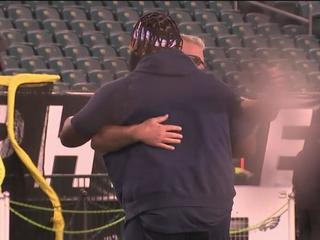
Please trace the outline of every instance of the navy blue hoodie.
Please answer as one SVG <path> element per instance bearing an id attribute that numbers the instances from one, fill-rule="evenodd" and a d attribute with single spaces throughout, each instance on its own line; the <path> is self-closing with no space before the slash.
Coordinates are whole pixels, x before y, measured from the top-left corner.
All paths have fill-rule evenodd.
<path id="1" fill-rule="evenodd" d="M 240 111 L 240 99 L 227 87 L 212 75 L 198 70 L 190 59 L 180 51 L 170 49 L 157 52 L 144 57 L 139 63 L 134 71 L 125 78 L 117 80 L 104 86 L 95 94 L 84 108 L 72 118 L 72 123 L 78 132 L 86 136 L 92 136 L 102 127 L 106 124 L 129 125 L 139 123 L 149 118 L 169 114 L 168 124 L 176 124 L 182 126 L 184 138 L 174 151 L 170 151 L 148 146 L 142 143 L 133 144 L 117 152 L 105 155 L 104 157 L 108 172 L 128 219 L 148 210 L 171 207 L 207 207 L 213 209 L 227 209 L 231 210 L 235 193 L 233 183 L 234 171 L 232 162 L 230 136 L 230 122 L 232 117 Z"/>

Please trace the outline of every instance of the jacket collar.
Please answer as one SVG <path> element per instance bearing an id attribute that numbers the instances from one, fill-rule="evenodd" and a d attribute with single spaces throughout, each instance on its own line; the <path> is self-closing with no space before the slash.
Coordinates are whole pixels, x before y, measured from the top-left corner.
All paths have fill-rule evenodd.
<path id="1" fill-rule="evenodd" d="M 186 75 L 193 71 L 198 70 L 190 58 L 184 54 L 180 50 L 174 49 L 162 49 L 155 53 L 150 54 L 142 58 L 138 64 L 134 72 L 146 72 L 155 74 L 168 75 Z"/>

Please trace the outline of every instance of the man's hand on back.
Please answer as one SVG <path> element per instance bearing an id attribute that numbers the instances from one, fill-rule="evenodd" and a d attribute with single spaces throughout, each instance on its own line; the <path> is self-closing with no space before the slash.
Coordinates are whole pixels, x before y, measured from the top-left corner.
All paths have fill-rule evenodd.
<path id="1" fill-rule="evenodd" d="M 181 133 L 182 129 L 180 126 L 174 125 L 167 125 L 163 124 L 169 117 L 167 113 L 166 115 L 157 117 L 151 118 L 136 126 L 134 133 L 136 139 L 150 146 L 162 148 L 168 150 L 175 150 L 174 144 L 180 144 L 183 137 Z"/>
<path id="2" fill-rule="evenodd" d="M 105 154 L 108 153 L 118 151 L 123 148 L 127 146 L 138 142 L 142 142 L 148 145 L 168 150 L 173 150 L 176 148 L 172 145 L 181 143 L 182 135 L 181 133 L 182 129 L 180 126 L 174 125 L 168 125 L 162 124 L 167 120 L 169 116 L 167 115 L 151 118 L 139 124 L 128 126 L 122 126 L 108 125 L 104 127 L 92 138 L 91 143 L 91 147 L 95 150 Z"/>

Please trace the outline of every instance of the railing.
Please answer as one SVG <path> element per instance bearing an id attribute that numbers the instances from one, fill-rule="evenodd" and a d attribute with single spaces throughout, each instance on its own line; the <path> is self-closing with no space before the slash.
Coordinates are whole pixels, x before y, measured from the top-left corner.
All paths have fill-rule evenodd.
<path id="1" fill-rule="evenodd" d="M 44 175 L 44 179 L 49 180 L 59 195 L 63 208 L 63 212 L 66 222 L 66 226 L 64 236 L 64 240 L 73 240 L 77 239 L 86 240 L 104 239 L 121 240 L 121 231 L 123 220 L 121 220 L 124 215 L 116 198 L 114 190 L 107 174 L 97 173 L 88 175 L 68 174 L 60 174 Z M 15 225 L 15 229 L 24 229 L 23 235 L 28 239 L 40 240 L 41 239 L 54 240 L 52 230 L 47 220 L 51 218 L 52 208 L 37 185 L 31 185 L 28 196 L 16 199 L 12 196 L 11 199 L 11 208 L 22 215 L 22 217 L 12 211 L 12 221 Z M 15 232 L 11 228 L 11 239 L 16 240 L 21 239 L 21 234 Z M 30 174 L 24 174 L 24 180 L 28 186 L 32 182 Z M 4 240 L 1 237 L 0 231 L 0 240 Z M 8 178 L 12 177 L 9 174 Z M 25 219 L 22 219 L 24 215 Z"/>
<path id="2" fill-rule="evenodd" d="M 9 193 L 7 192 L 3 192 L 5 193 L 0 193 L 0 239 L 3 240 L 9 240 L 9 233 L 10 219 L 9 217 L 10 215 L 9 210 L 10 212 L 9 197 Z"/>
<path id="3" fill-rule="evenodd" d="M 309 5 L 309 14 L 308 18 L 303 17 L 286 11 L 282 10 L 266 4 L 262 3 L 259 1 L 247 1 L 245 2 L 255 6 L 260 7 L 263 9 L 270 10 L 268 11 L 274 12 L 287 17 L 290 18 L 291 18 L 304 24 L 308 24 L 308 34 L 311 35 L 312 35 L 312 25 L 313 27 L 312 18 L 312 1 L 308 1 Z M 234 1 L 234 9 L 237 10 L 238 10 L 238 1 Z"/>

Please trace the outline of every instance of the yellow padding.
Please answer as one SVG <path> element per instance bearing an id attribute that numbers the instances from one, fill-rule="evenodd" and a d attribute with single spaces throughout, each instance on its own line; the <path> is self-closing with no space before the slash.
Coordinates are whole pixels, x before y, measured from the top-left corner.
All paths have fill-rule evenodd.
<path id="1" fill-rule="evenodd" d="M 0 155 L 0 193 L 2 193 L 2 186 L 4 179 L 6 171 L 5 173 L 5 167 L 3 163 L 3 161 Z"/>
<path id="2" fill-rule="evenodd" d="M 53 206 L 54 210 L 53 223 L 53 227 L 55 230 L 55 240 L 63 240 L 63 234 L 65 225 L 61 209 L 61 204 L 59 198 L 54 190 L 46 181 L 39 170 L 34 164 L 26 152 L 21 148 L 16 140 L 14 130 L 14 118 L 15 100 L 16 92 L 19 86 L 25 84 L 52 83 L 60 79 L 59 75 L 37 74 L 19 74 L 12 76 L 0 76 L 0 85 L 8 86 L 8 92 L 7 96 L 8 100 L 8 112 L 7 129 L 9 138 L 13 147 L 17 154 L 20 158 L 23 163 L 29 171 L 34 179 L 49 198 Z M 1 177 L 4 172 L 4 166 L 0 164 L 0 184 L 1 182 Z"/>

